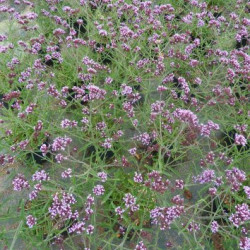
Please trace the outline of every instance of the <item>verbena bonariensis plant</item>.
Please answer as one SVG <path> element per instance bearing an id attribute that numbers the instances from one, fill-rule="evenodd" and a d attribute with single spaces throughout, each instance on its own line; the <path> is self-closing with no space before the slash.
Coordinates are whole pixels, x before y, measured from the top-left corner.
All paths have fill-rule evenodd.
<path id="1" fill-rule="evenodd" d="M 249 38 L 248 29 L 250 21 L 247 17 L 250 7 L 246 1 L 207 0 L 154 1 L 122 0 L 65 0 L 15 1 L 11 4 L 6 0 L 0 0 L 0 15 L 10 23 L 3 22 L 4 30 L 0 29 L 0 75 L 1 149 L 0 156 L 1 172 L 10 174 L 14 198 L 21 201 L 14 206 L 6 198 L 6 192 L 2 192 L 3 196 L 1 217 L 9 226 L 2 229 L 0 240 L 2 249 L 19 249 L 17 240 L 23 239 L 26 249 L 162 249 L 168 248 L 191 249 L 250 249 L 250 240 L 247 227 L 250 216 L 249 204 L 250 190 L 248 169 L 249 159 L 249 138 L 248 121 L 250 114 L 247 108 L 249 103 Z M 10 218 L 15 218 L 18 224 L 11 224 Z"/>

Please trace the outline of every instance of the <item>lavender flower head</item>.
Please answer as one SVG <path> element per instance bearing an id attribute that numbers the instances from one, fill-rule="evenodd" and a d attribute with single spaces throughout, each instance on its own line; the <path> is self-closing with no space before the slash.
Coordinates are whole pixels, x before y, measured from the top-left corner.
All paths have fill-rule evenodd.
<path id="1" fill-rule="evenodd" d="M 26 218 L 26 224 L 27 224 L 29 228 L 31 228 L 37 223 L 37 219 L 31 215 L 28 215 Z"/>
<path id="2" fill-rule="evenodd" d="M 25 175 L 19 174 L 18 173 L 17 178 L 16 176 L 12 182 L 13 188 L 13 190 L 18 191 L 20 191 L 25 188 L 29 188 L 30 186 L 28 182 L 24 176 Z"/>
<path id="3" fill-rule="evenodd" d="M 213 221 L 211 224 L 211 229 L 212 233 L 217 233 L 219 229 L 219 225 L 217 221 Z"/>

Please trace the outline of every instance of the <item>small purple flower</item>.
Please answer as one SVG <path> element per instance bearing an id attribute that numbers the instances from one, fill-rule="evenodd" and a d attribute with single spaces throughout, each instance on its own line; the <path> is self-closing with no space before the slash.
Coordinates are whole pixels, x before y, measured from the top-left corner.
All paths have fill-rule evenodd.
<path id="1" fill-rule="evenodd" d="M 68 137 L 64 136 L 66 137 L 58 137 L 54 139 L 52 146 L 52 151 L 61 151 L 59 150 L 65 151 L 67 145 L 68 146 L 72 141 L 72 139 Z"/>
<path id="2" fill-rule="evenodd" d="M 99 34 L 104 37 L 106 37 L 108 34 L 109 33 L 105 30 L 101 29 L 100 31 L 99 29 Z"/>
<path id="3" fill-rule="evenodd" d="M 71 178 L 72 176 L 71 177 L 72 171 L 71 167 L 70 169 L 69 167 L 68 169 L 62 172 L 61 175 L 62 178 Z"/>
<path id="4" fill-rule="evenodd" d="M 102 182 L 106 182 L 107 180 L 107 174 L 104 172 L 98 172 L 97 177 L 98 175 L 99 179 L 100 177 Z"/>
<path id="5" fill-rule="evenodd" d="M 250 220 L 250 211 L 248 205 L 245 203 L 241 204 L 239 204 L 235 206 L 236 212 L 229 217 L 229 219 L 233 224 L 237 228 L 246 221 Z"/>
<path id="6" fill-rule="evenodd" d="M 65 34 L 66 33 L 63 29 L 59 28 L 58 28 L 54 30 L 53 33 L 55 36 L 59 36 Z"/>
<path id="7" fill-rule="evenodd" d="M 104 143 L 101 144 L 104 148 L 109 149 L 112 147 L 112 143 L 113 139 L 111 138 L 106 138 Z"/>
<path id="8" fill-rule="evenodd" d="M 101 185 L 96 185 L 93 189 L 93 193 L 98 196 L 100 196 L 104 194 L 105 190 L 103 186 Z"/>
<path id="9" fill-rule="evenodd" d="M 120 207 L 115 208 L 115 212 L 117 216 L 118 214 L 121 218 L 122 214 L 126 211 L 123 209 L 119 206 Z"/>
<path id="10" fill-rule="evenodd" d="M 33 173 L 32 180 L 33 181 L 41 181 L 39 182 L 43 181 L 47 181 L 51 179 L 50 178 L 48 174 L 43 170 L 39 171 L 36 171 L 34 175 Z"/>
<path id="11" fill-rule="evenodd" d="M 38 195 L 38 194 L 42 189 L 42 185 L 43 184 L 39 183 L 35 185 L 34 186 L 34 190 L 29 194 L 29 198 L 30 200 L 34 200 Z"/>
<path id="12" fill-rule="evenodd" d="M 26 140 L 20 142 L 19 145 L 20 149 L 25 150 L 23 149 L 27 149 L 26 148 L 29 143 L 29 142 L 26 138 Z"/>
<path id="13" fill-rule="evenodd" d="M 49 149 L 49 148 L 46 144 L 42 144 L 40 148 L 41 151 L 43 156 L 45 156 Z"/>
<path id="14" fill-rule="evenodd" d="M 198 122 L 199 122 L 198 118 L 192 111 L 178 108 L 173 112 L 173 116 L 180 120 L 181 121 L 185 123 L 188 123 L 193 126 L 196 127 L 198 126 Z"/>
<path id="15" fill-rule="evenodd" d="M 216 176 L 215 175 L 215 171 L 213 170 L 208 169 L 206 170 L 205 170 L 199 175 L 195 177 L 193 177 L 193 179 L 194 181 L 199 183 L 202 184 L 210 182 L 214 180 Z"/>
<path id="16" fill-rule="evenodd" d="M 229 185 L 230 184 L 232 186 L 231 190 L 234 192 L 239 190 L 242 183 L 243 182 L 246 180 L 246 173 L 243 171 L 235 167 L 231 170 L 225 170 L 226 174 L 226 178 Z"/>
<path id="17" fill-rule="evenodd" d="M 61 127 L 64 128 L 70 128 L 77 127 L 78 122 L 74 120 L 72 121 L 69 120 L 69 119 L 65 119 L 61 121 Z"/>
<path id="18" fill-rule="evenodd" d="M 133 126 L 136 127 L 137 127 L 138 123 L 138 120 L 136 119 L 135 118 L 132 122 Z"/>
<path id="19" fill-rule="evenodd" d="M 125 206 L 128 208 L 136 203 L 136 198 L 132 195 L 129 193 L 125 194 L 125 195 L 123 199 L 125 203 Z"/>
<path id="20" fill-rule="evenodd" d="M 141 174 L 136 172 L 135 171 L 134 179 L 133 177 L 134 182 L 138 183 L 142 183 L 143 182 L 143 178 Z"/>
<path id="21" fill-rule="evenodd" d="M 96 129 L 96 130 L 101 131 L 105 130 L 107 126 L 105 122 L 99 122 L 98 124 L 97 122 Z"/>
<path id="22" fill-rule="evenodd" d="M 37 223 L 37 221 L 36 223 L 37 219 L 31 215 L 28 215 L 26 218 L 26 223 L 30 229 L 31 228 Z"/>
<path id="23" fill-rule="evenodd" d="M 52 205 L 48 209 L 51 216 L 51 218 L 55 218 L 57 216 L 65 220 L 68 219 L 75 219 L 79 216 L 77 210 L 73 212 L 71 206 L 71 204 L 75 204 L 76 202 L 76 201 L 72 194 L 67 193 L 65 192 L 61 193 L 63 194 L 56 193 L 53 197 L 53 201 Z"/>
<path id="24" fill-rule="evenodd" d="M 157 207 L 150 211 L 150 216 L 152 220 L 152 223 L 160 226 L 160 230 L 165 230 L 169 229 L 172 223 L 184 213 L 184 206 L 175 205 L 177 206 L 167 207 Z"/>
<path id="25" fill-rule="evenodd" d="M 205 22 L 203 20 L 199 19 L 198 22 L 197 27 L 201 27 L 205 25 Z"/>
<path id="26" fill-rule="evenodd" d="M 29 195 L 29 199 L 32 200 L 34 200 L 38 195 L 38 191 L 37 190 L 33 190 Z"/>
<path id="27" fill-rule="evenodd" d="M 129 153 L 134 156 L 136 153 L 136 148 L 132 148 L 128 150 Z"/>
<path id="28" fill-rule="evenodd" d="M 247 196 L 247 199 L 250 199 L 250 187 L 248 186 L 244 186 L 243 188 Z"/>
<path id="29" fill-rule="evenodd" d="M 147 250 L 146 246 L 144 245 L 143 241 L 140 241 L 136 246 L 134 250 Z"/>
<path id="30" fill-rule="evenodd" d="M 246 124 L 240 125 L 238 124 L 234 126 L 234 128 L 242 133 L 247 131 L 248 124 L 247 126 Z"/>
<path id="31" fill-rule="evenodd" d="M 177 195 L 175 196 L 171 199 L 171 203 L 172 202 L 176 205 L 183 205 L 184 203 L 184 199 L 179 196 L 181 195 Z"/>
<path id="32" fill-rule="evenodd" d="M 113 81 L 114 80 L 110 77 L 106 77 L 108 78 L 105 78 L 105 84 L 111 84 Z"/>
<path id="33" fill-rule="evenodd" d="M 128 193 L 124 196 L 123 200 L 125 203 L 126 208 L 129 209 L 130 209 L 131 212 L 134 212 L 138 210 L 139 209 L 139 205 L 136 204 L 136 199 L 132 194 Z"/>
<path id="34" fill-rule="evenodd" d="M 75 232 L 76 234 L 80 234 L 86 230 L 85 226 L 85 222 L 81 221 L 79 222 L 77 222 L 70 227 L 69 229 L 69 233 L 73 233 Z"/>
<path id="35" fill-rule="evenodd" d="M 5 41 L 3 40 L 7 40 L 7 36 L 5 35 L 0 34 L 0 42 Z"/>
<path id="36" fill-rule="evenodd" d="M 211 121 L 208 121 L 208 123 L 204 125 L 205 124 L 202 124 L 200 125 L 201 135 L 206 136 L 204 137 L 209 137 L 211 133 L 212 130 L 219 130 L 220 126 L 219 128 L 219 125 Z"/>
<path id="37" fill-rule="evenodd" d="M 183 189 L 184 187 L 184 181 L 180 179 L 179 181 L 178 178 L 175 182 L 175 187 L 178 189 Z"/>
<path id="38" fill-rule="evenodd" d="M 169 241 L 167 242 L 166 243 L 166 247 L 168 248 L 172 248 L 173 247 L 173 243 Z"/>
<path id="39" fill-rule="evenodd" d="M 193 232 L 191 231 L 195 232 L 200 230 L 200 225 L 194 222 L 192 222 L 188 225 L 187 229 L 189 232 Z"/>
<path id="40" fill-rule="evenodd" d="M 244 227 L 241 228 L 241 233 L 247 235 L 248 235 L 248 229 Z"/>
<path id="41" fill-rule="evenodd" d="M 150 144 L 151 138 L 149 134 L 145 132 L 145 133 L 140 134 L 137 138 L 137 140 L 141 142 L 143 145 L 148 146 Z"/>
<path id="42" fill-rule="evenodd" d="M 57 162 L 58 164 L 59 162 L 59 164 L 65 160 L 67 160 L 67 157 L 62 155 L 62 153 L 61 155 L 60 153 L 56 155 L 55 158 Z"/>
<path id="43" fill-rule="evenodd" d="M 87 229 L 86 227 L 86 232 L 89 236 L 89 234 L 93 234 L 94 228 L 94 226 L 92 225 L 88 225 Z"/>
<path id="44" fill-rule="evenodd" d="M 213 187 L 211 188 L 209 188 L 208 192 L 211 196 L 215 196 L 217 191 L 217 188 Z"/>
<path id="45" fill-rule="evenodd" d="M 236 133 L 235 136 L 235 144 L 238 145 L 246 146 L 247 142 L 247 140 L 243 135 L 239 134 Z"/>
<path id="46" fill-rule="evenodd" d="M 201 79 L 197 77 L 196 79 L 195 77 L 195 83 L 199 85 L 201 85 L 202 81 Z"/>
<path id="47" fill-rule="evenodd" d="M 18 174 L 17 177 L 16 176 L 12 182 L 13 186 L 13 190 L 18 191 L 20 191 L 25 188 L 29 188 L 30 186 L 28 182 L 25 178 L 24 175 L 20 174 Z"/>
<path id="48" fill-rule="evenodd" d="M 219 223 L 218 225 L 217 221 L 213 221 L 211 224 L 211 229 L 212 233 L 214 233 L 218 232 L 219 227 Z"/>
<path id="49" fill-rule="evenodd" d="M 145 181 L 145 186 L 149 187 L 154 190 L 158 192 L 163 193 L 167 190 L 169 185 L 170 185 L 170 181 L 167 179 L 168 180 L 163 180 L 163 179 L 159 172 L 154 170 L 155 171 L 151 171 L 153 172 L 148 173 L 149 180 Z"/>
<path id="50" fill-rule="evenodd" d="M 250 238 L 246 237 L 242 237 L 240 240 L 240 244 L 239 245 L 240 249 L 247 250 L 249 250 L 250 248 Z"/>

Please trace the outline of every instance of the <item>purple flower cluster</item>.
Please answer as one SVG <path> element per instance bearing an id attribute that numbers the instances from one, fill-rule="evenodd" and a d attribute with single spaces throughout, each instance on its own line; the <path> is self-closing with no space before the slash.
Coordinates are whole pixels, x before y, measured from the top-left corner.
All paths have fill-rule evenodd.
<path id="1" fill-rule="evenodd" d="M 74 233 L 79 234 L 83 233 L 86 229 L 85 226 L 85 222 L 83 221 L 79 221 L 81 222 L 77 222 L 72 225 L 69 229 L 69 233 Z"/>
<path id="2" fill-rule="evenodd" d="M 91 214 L 92 215 L 93 213 L 93 209 L 90 207 L 94 205 L 94 202 L 95 200 L 93 196 L 89 194 L 87 197 L 85 204 L 85 211 L 86 215 L 85 220 L 89 220 Z"/>
<path id="3" fill-rule="evenodd" d="M 219 130 L 220 126 L 219 128 L 219 125 L 211 121 L 208 121 L 208 123 L 204 125 L 202 123 L 201 126 L 201 135 L 206 136 L 204 137 L 209 137 L 211 133 L 212 130 Z"/>
<path id="4" fill-rule="evenodd" d="M 242 237 L 240 240 L 240 244 L 239 245 L 240 249 L 245 250 L 249 250 L 250 248 L 250 238 L 246 237 Z"/>
<path id="5" fill-rule="evenodd" d="M 184 198 L 181 198 L 180 195 L 178 195 L 174 196 L 171 200 L 171 202 L 175 204 L 176 205 L 183 205 L 184 203 Z"/>
<path id="6" fill-rule="evenodd" d="M 12 156 L 7 154 L 0 154 L 0 165 L 3 166 L 6 164 L 12 164 L 14 163 L 14 159 L 16 159 Z"/>
<path id="7" fill-rule="evenodd" d="M 134 212 L 138 210 L 139 209 L 139 205 L 136 204 L 136 198 L 132 195 L 130 193 L 126 193 L 123 199 L 124 203 L 125 201 L 125 206 L 128 210 L 129 208 L 131 212 Z"/>
<path id="8" fill-rule="evenodd" d="M 112 143 L 113 139 L 111 138 L 106 138 L 104 142 L 104 143 L 101 144 L 104 148 L 109 149 L 112 147 Z"/>
<path id="9" fill-rule="evenodd" d="M 77 123 L 78 125 L 77 121 L 73 120 L 73 121 L 68 120 L 70 119 L 64 119 L 63 121 L 62 119 L 61 126 L 63 128 L 70 128 L 77 127 Z"/>
<path id="10" fill-rule="evenodd" d="M 17 191 L 21 191 L 22 189 L 27 188 L 27 189 L 31 187 L 30 186 L 24 175 L 20 174 L 19 174 L 13 179 L 12 183 L 13 187 L 13 190 Z"/>
<path id="11" fill-rule="evenodd" d="M 200 230 L 200 225 L 196 223 L 193 221 L 194 222 L 189 223 L 187 227 L 187 230 L 190 232 L 196 232 Z"/>
<path id="12" fill-rule="evenodd" d="M 123 213 L 127 210 L 129 211 L 129 214 L 133 214 L 135 211 L 139 210 L 139 206 L 140 205 L 136 204 L 136 199 L 132 194 L 128 193 L 124 195 L 123 200 L 125 203 L 125 205 L 126 209 L 124 209 L 119 206 L 115 208 L 115 212 L 117 216 L 118 215 L 121 219 L 123 217 Z"/>
<path id="13" fill-rule="evenodd" d="M 198 118 L 192 111 L 178 108 L 173 112 L 173 116 L 181 121 L 185 123 L 187 123 L 191 126 L 197 127 L 199 122 Z"/>
<path id="14" fill-rule="evenodd" d="M 72 175 L 72 170 L 73 169 L 69 168 L 68 169 L 64 171 L 61 173 L 61 177 L 65 179 L 66 178 L 71 178 L 72 177 L 71 173 Z"/>
<path id="15" fill-rule="evenodd" d="M 193 177 L 193 179 L 194 181 L 199 183 L 202 184 L 211 182 L 215 179 L 216 175 L 215 177 L 215 171 L 213 170 L 208 169 L 206 170 L 205 170 L 201 173 L 203 174 L 197 175 L 199 176 Z"/>
<path id="16" fill-rule="evenodd" d="M 74 219 L 78 218 L 79 215 L 77 210 L 76 209 L 73 213 L 71 206 L 72 205 L 76 203 L 76 201 L 72 194 L 69 194 L 65 192 L 61 193 L 56 193 L 53 197 L 53 202 L 51 206 L 50 208 L 49 206 L 49 212 L 52 218 L 58 217 L 63 219 L 65 220 L 70 219 Z"/>
<path id="17" fill-rule="evenodd" d="M 246 146 L 247 142 L 246 138 L 242 135 L 241 134 L 237 134 L 236 132 L 235 137 L 235 144 L 238 145 Z"/>
<path id="18" fill-rule="evenodd" d="M 105 172 L 98 172 L 97 175 L 100 179 L 101 177 L 101 182 L 106 182 L 107 180 L 107 173 Z"/>
<path id="19" fill-rule="evenodd" d="M 138 183 L 142 183 L 143 181 L 143 179 L 142 174 L 135 172 L 134 179 L 133 177 L 134 182 Z"/>
<path id="20" fill-rule="evenodd" d="M 26 218 L 26 224 L 27 224 L 29 228 L 32 228 L 36 223 L 37 225 L 37 219 L 31 215 L 28 215 Z"/>
<path id="21" fill-rule="evenodd" d="M 239 191 L 239 189 L 242 184 L 246 179 L 246 175 L 245 172 L 235 167 L 231 170 L 225 170 L 226 176 L 227 181 L 230 186 L 231 186 L 231 190 L 235 192 L 235 191 Z"/>
<path id="22" fill-rule="evenodd" d="M 184 181 L 180 179 L 176 179 L 178 180 L 175 180 L 175 188 L 178 189 L 183 189 L 184 187 Z"/>
<path id="23" fill-rule="evenodd" d="M 48 174 L 43 170 L 39 171 L 36 171 L 35 174 L 32 175 L 32 181 L 37 181 L 41 182 L 42 181 L 46 181 L 50 180 L 50 178 Z"/>
<path id="24" fill-rule="evenodd" d="M 90 216 L 93 214 L 93 210 L 91 207 L 94 203 L 94 197 L 93 197 L 90 195 L 88 195 L 85 204 L 85 217 L 80 221 L 74 223 L 69 229 L 69 233 L 73 233 L 80 234 L 84 232 L 85 230 L 86 234 L 92 234 L 94 230 L 94 226 L 90 224 L 87 227 L 86 222 L 90 220 Z"/>
<path id="25" fill-rule="evenodd" d="M 237 228 L 245 222 L 249 220 L 250 220 L 250 211 L 248 205 L 245 203 L 244 203 L 240 205 L 236 205 L 235 210 L 236 208 L 236 212 L 229 217 L 229 219 L 233 224 Z"/>
<path id="26" fill-rule="evenodd" d="M 212 233 L 217 233 L 219 229 L 219 225 L 217 221 L 212 221 L 211 225 L 211 229 Z"/>
<path id="27" fill-rule="evenodd" d="M 244 186 L 243 188 L 246 194 L 248 200 L 249 198 L 250 200 L 250 187 L 248 186 Z"/>
<path id="28" fill-rule="evenodd" d="M 52 151 L 56 152 L 57 151 L 65 151 L 66 147 L 72 142 L 72 139 L 68 137 L 64 136 L 66 137 L 59 137 L 55 138 L 52 144 Z"/>
<path id="29" fill-rule="evenodd" d="M 115 212 L 117 216 L 118 215 L 121 219 L 122 217 L 122 216 L 125 211 L 124 209 L 123 209 L 119 206 L 115 208 Z"/>
<path id="30" fill-rule="evenodd" d="M 35 200 L 33 199 L 37 198 L 38 194 L 42 189 L 42 185 L 43 184 L 39 183 L 35 185 L 34 184 L 34 189 L 29 195 L 29 199 L 31 200 Z"/>
<path id="31" fill-rule="evenodd" d="M 140 241 L 136 246 L 134 250 L 147 250 L 146 246 L 144 245 L 143 241 Z"/>
<path id="32" fill-rule="evenodd" d="M 148 174 L 148 178 L 150 179 L 144 182 L 145 186 L 150 187 L 151 189 L 156 191 L 160 193 L 164 193 L 168 188 L 170 184 L 170 181 L 168 180 L 163 180 L 159 172 L 157 171 L 152 171 L 152 172 Z"/>
<path id="33" fill-rule="evenodd" d="M 101 185 L 97 185 L 93 188 L 93 192 L 96 196 L 100 196 L 104 194 L 105 190 L 103 186 Z"/>
<path id="34" fill-rule="evenodd" d="M 184 206 L 183 206 L 175 205 L 177 206 L 167 207 L 157 207 L 150 211 L 150 216 L 152 220 L 152 223 L 160 226 L 160 229 L 163 230 L 169 229 L 172 223 L 183 214 L 184 214 Z"/>
<path id="35" fill-rule="evenodd" d="M 151 140 L 151 136 L 147 133 L 146 132 L 141 134 L 137 137 L 138 142 L 139 141 L 144 145 L 148 146 L 150 144 Z"/>

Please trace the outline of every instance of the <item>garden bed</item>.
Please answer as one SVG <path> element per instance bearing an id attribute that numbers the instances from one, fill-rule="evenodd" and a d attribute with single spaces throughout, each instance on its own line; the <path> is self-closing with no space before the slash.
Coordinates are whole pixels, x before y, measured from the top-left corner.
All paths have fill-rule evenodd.
<path id="1" fill-rule="evenodd" d="M 249 203 L 250 192 L 249 173 L 249 63 L 249 4 L 244 1 L 209 0 L 205 1 L 187 0 L 174 1 L 100 0 L 67 0 L 14 1 L 0 0 L 0 208 L 0 249 L 130 249 L 143 250 L 167 249 L 250 249 L 250 239 L 246 228 L 250 218 Z"/>

